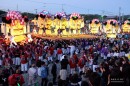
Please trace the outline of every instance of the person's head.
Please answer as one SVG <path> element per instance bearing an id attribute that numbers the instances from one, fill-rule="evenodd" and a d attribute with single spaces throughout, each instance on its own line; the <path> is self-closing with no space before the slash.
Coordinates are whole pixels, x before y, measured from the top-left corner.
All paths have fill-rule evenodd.
<path id="1" fill-rule="evenodd" d="M 100 72 L 100 68 L 98 67 L 94 69 L 97 71 L 95 72 Z"/>
<path id="2" fill-rule="evenodd" d="M 89 86 L 89 85 L 87 81 L 82 81 L 81 84 L 81 86 Z"/>
<path id="3" fill-rule="evenodd" d="M 43 62 L 42 60 L 41 65 L 44 66 L 45 64 L 44 60 Z"/>
<path id="4" fill-rule="evenodd" d="M 5 58 L 8 58 L 8 55 L 6 53 Z"/>
<path id="5" fill-rule="evenodd" d="M 68 58 L 66 57 L 68 56 L 64 55 L 64 59 Z"/>
<path id="6" fill-rule="evenodd" d="M 20 69 L 16 69 L 16 74 L 20 74 Z"/>
<path id="7" fill-rule="evenodd" d="M 48 86 L 53 86 L 53 84 L 54 83 L 50 82 L 49 81 Z"/>
<path id="8" fill-rule="evenodd" d="M 33 67 L 37 66 L 33 63 L 32 66 Z"/>
<path id="9" fill-rule="evenodd" d="M 8 33 L 8 36 L 12 35 L 10 34 L 12 33 Z"/>
<path id="10" fill-rule="evenodd" d="M 60 60 L 56 60 L 55 63 L 58 63 L 59 61 Z"/>

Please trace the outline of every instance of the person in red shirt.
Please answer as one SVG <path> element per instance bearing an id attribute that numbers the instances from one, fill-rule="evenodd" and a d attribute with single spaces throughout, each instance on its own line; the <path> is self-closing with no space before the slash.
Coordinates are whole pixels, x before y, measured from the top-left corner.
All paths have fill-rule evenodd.
<path id="1" fill-rule="evenodd" d="M 49 49 L 50 51 L 50 55 L 53 55 L 54 51 L 54 47 L 51 45 Z"/>
<path id="2" fill-rule="evenodd" d="M 70 70 L 71 70 L 71 74 L 74 74 L 76 67 L 76 62 L 74 58 L 75 57 L 71 57 L 69 60 Z"/>
<path id="3" fill-rule="evenodd" d="M 13 60 L 12 62 L 11 57 L 10 59 L 8 55 L 5 55 L 5 57 L 3 61 L 3 65 L 6 67 L 11 67 L 9 66 L 13 64 Z"/>
<path id="4" fill-rule="evenodd" d="M 35 61 L 38 62 L 39 60 L 39 52 L 37 52 L 39 51 L 35 52 Z"/>
<path id="5" fill-rule="evenodd" d="M 78 64 L 78 60 L 79 60 L 75 52 L 73 55 L 74 61 L 75 59 L 76 64 Z"/>
<path id="6" fill-rule="evenodd" d="M 86 58 L 85 60 L 86 56 L 87 55 L 82 54 L 84 55 L 79 59 L 78 64 L 79 68 L 79 72 L 83 71 L 82 72 L 84 71 L 84 66 L 86 63 Z"/>
<path id="7" fill-rule="evenodd" d="M 57 51 L 58 58 L 59 62 L 62 56 L 62 49 L 60 47 Z"/>
<path id="8" fill-rule="evenodd" d="M 27 58 L 23 52 L 21 56 L 20 55 L 21 59 L 21 71 L 23 72 L 27 72 L 27 68 L 28 66 L 27 62 Z"/>
<path id="9" fill-rule="evenodd" d="M 89 49 L 89 53 L 92 54 L 93 50 L 93 46 L 91 45 Z"/>
<path id="10" fill-rule="evenodd" d="M 15 74 L 14 74 L 10 76 L 9 76 L 8 80 L 9 86 L 18 86 L 18 84 L 21 86 L 25 83 L 24 79 L 22 75 L 21 73 L 20 75 L 20 71 L 21 70 L 17 69 Z"/>

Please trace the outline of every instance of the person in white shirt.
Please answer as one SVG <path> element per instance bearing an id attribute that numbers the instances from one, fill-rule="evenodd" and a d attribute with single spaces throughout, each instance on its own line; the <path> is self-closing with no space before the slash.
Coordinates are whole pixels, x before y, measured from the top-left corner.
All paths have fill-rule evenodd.
<path id="1" fill-rule="evenodd" d="M 41 75 L 41 67 L 39 67 L 37 71 L 38 71 L 38 76 L 37 80 L 38 78 L 38 84 L 39 82 L 38 86 L 41 86 L 41 84 L 40 84 L 42 80 Z"/>
<path id="2" fill-rule="evenodd" d="M 32 42 L 33 40 L 30 33 L 29 35 L 28 33 L 27 38 L 28 36 L 28 42 Z"/>
<path id="3" fill-rule="evenodd" d="M 114 52 L 113 56 L 116 57 L 120 56 L 119 55 L 118 51 L 117 51 L 115 52 Z"/>
<path id="4" fill-rule="evenodd" d="M 17 45 L 17 44 L 14 39 L 14 36 L 10 36 L 10 47 L 13 47 L 13 44 Z"/>
<path id="5" fill-rule="evenodd" d="M 79 52 L 79 49 L 77 47 L 75 52 L 78 56 Z"/>
<path id="6" fill-rule="evenodd" d="M 59 76 L 61 81 L 59 85 L 57 86 L 62 86 L 66 84 L 67 74 L 67 70 L 65 69 L 61 69 L 60 72 L 60 76 Z"/>
<path id="7" fill-rule="evenodd" d="M 29 68 L 28 73 L 29 77 L 27 78 L 29 79 L 28 82 L 28 86 L 35 86 L 35 85 L 37 78 L 38 73 L 37 72 L 37 68 L 35 67 L 35 63 L 34 65 L 33 63 L 31 68 Z"/>
<path id="8" fill-rule="evenodd" d="M 109 52 L 108 51 L 107 58 L 110 58 L 111 57 L 111 53 Z"/>
<path id="9" fill-rule="evenodd" d="M 48 62 L 53 62 L 52 56 L 50 54 L 47 58 L 48 60 Z"/>
<path id="10" fill-rule="evenodd" d="M 119 57 L 121 57 L 125 56 L 126 53 L 122 50 L 119 52 Z"/>
<path id="11" fill-rule="evenodd" d="M 65 69 L 61 69 L 60 72 L 60 79 L 62 80 L 66 80 L 67 78 L 67 70 Z"/>
<path id="12" fill-rule="evenodd" d="M 21 61 L 20 56 L 18 53 L 16 53 L 15 58 L 15 65 L 19 65 L 18 66 L 20 65 L 20 59 Z"/>
<path id="13" fill-rule="evenodd" d="M 68 46 L 70 47 L 70 57 L 72 57 L 75 50 L 75 46 L 73 45 Z"/>

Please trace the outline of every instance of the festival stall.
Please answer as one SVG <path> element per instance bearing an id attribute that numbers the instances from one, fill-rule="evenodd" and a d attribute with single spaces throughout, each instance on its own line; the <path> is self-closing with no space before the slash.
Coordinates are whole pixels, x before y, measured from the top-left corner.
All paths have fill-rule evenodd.
<path id="1" fill-rule="evenodd" d="M 18 11 L 8 11 L 6 17 L 3 17 L 2 20 L 5 24 L 3 27 L 5 29 L 1 31 L 3 31 L 2 34 L 3 32 L 6 36 L 9 32 L 13 37 L 14 35 L 14 40 L 17 42 L 19 42 L 25 39 L 26 35 L 25 37 L 25 34 L 29 33 L 30 29 L 29 31 L 30 27 L 29 29 L 28 19 L 27 16 L 21 15 L 22 14 Z"/>
<path id="2" fill-rule="evenodd" d="M 127 19 L 124 23 L 123 25 L 122 23 L 122 32 L 125 33 L 129 33 L 130 31 L 130 21 L 128 20 Z"/>
<path id="3" fill-rule="evenodd" d="M 101 29 L 101 25 L 99 20 L 98 19 L 94 19 L 90 22 L 89 26 L 90 30 L 90 33 L 94 34 L 98 34 Z"/>
<path id="4" fill-rule="evenodd" d="M 72 13 L 70 16 L 69 24 L 70 26 L 71 34 L 80 34 L 80 31 L 83 26 L 84 28 L 84 22 L 80 15 L 81 14 L 76 13 Z"/>

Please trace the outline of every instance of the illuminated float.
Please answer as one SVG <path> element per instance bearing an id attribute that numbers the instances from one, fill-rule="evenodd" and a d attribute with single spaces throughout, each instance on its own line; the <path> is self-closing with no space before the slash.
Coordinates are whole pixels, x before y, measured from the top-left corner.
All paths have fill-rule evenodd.
<path id="1" fill-rule="evenodd" d="M 94 34 L 98 34 L 101 29 L 101 24 L 99 20 L 98 19 L 94 19 L 90 22 L 89 26 L 90 30 L 90 33 Z"/>
<path id="2" fill-rule="evenodd" d="M 54 24 L 55 30 L 54 28 L 55 35 L 59 34 L 62 35 L 60 34 L 65 35 L 67 34 L 66 28 L 67 26 L 67 21 L 66 16 L 64 12 L 59 12 L 55 14 L 54 21 L 53 20 Z"/>
<path id="3" fill-rule="evenodd" d="M 14 40 L 17 42 L 19 42 L 23 40 L 25 40 L 26 36 L 24 35 L 30 32 L 29 28 L 30 30 L 27 16 L 22 16 L 20 12 L 18 11 L 8 11 L 6 17 L 3 17 L 2 20 L 5 24 L 5 25 L 1 27 L 3 28 L 2 33 L 4 33 L 6 36 L 9 32 L 13 37 L 14 35 Z"/>
<path id="4" fill-rule="evenodd" d="M 71 34 L 80 34 L 80 31 L 83 26 L 84 28 L 84 22 L 83 18 L 81 18 L 80 14 L 76 13 L 72 13 L 70 16 L 69 24 L 70 28 Z"/>
<path id="5" fill-rule="evenodd" d="M 122 32 L 125 33 L 129 33 L 130 31 L 130 21 L 128 20 L 126 20 L 122 26 Z"/>
<path id="6" fill-rule="evenodd" d="M 109 19 L 111 20 L 107 20 L 104 24 L 104 33 L 108 34 L 107 35 L 107 37 L 115 38 L 118 32 L 119 34 L 120 32 L 120 28 L 117 21 L 114 19 Z"/>
<path id="7" fill-rule="evenodd" d="M 52 21 L 50 15 L 50 13 L 48 11 L 44 10 L 43 11 L 39 13 L 36 17 L 37 18 L 33 18 L 35 19 L 31 21 L 34 23 L 34 31 L 33 29 L 34 33 L 37 29 L 39 35 L 40 34 L 51 34 L 51 25 Z"/>

